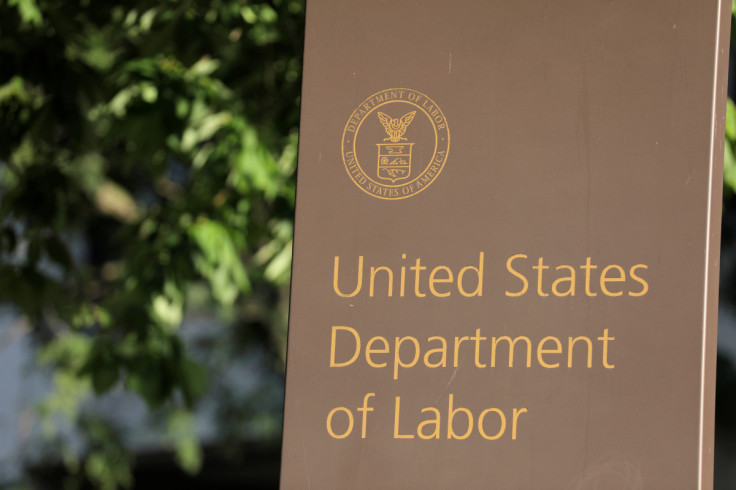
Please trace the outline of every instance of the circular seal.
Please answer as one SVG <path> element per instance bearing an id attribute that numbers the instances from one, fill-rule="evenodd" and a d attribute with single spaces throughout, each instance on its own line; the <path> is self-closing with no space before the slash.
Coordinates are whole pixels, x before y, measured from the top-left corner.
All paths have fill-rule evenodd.
<path id="1" fill-rule="evenodd" d="M 352 181 L 362 190 L 373 197 L 390 200 L 402 199 L 418 194 L 434 182 L 443 169 L 448 156 L 450 140 L 447 120 L 438 105 L 425 94 L 408 88 L 389 88 L 376 93 L 365 99 L 351 114 L 343 131 L 341 152 L 345 168 Z"/>

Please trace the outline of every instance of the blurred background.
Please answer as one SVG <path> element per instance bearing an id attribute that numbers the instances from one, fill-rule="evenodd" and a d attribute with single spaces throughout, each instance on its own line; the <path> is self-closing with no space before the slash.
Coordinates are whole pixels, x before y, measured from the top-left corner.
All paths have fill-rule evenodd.
<path id="1" fill-rule="evenodd" d="M 292 241 L 297 138 L 304 27 L 304 0 L 173 0 L 110 2 L 86 0 L 0 0 L 0 489 L 185 489 L 278 488 L 287 317 Z M 736 489 L 736 158 L 736 107 L 729 99 L 726 134 L 716 431 L 716 489 Z M 731 62 L 729 92 L 733 97 L 736 70 Z"/>

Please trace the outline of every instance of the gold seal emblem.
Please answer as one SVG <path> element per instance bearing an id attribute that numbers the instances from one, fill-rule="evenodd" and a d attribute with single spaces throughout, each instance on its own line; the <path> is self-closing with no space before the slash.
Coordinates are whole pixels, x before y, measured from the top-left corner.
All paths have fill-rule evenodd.
<path id="1" fill-rule="evenodd" d="M 408 88 L 389 88 L 372 95 L 363 101 L 349 117 L 342 136 L 342 158 L 350 179 L 362 190 L 373 197 L 391 200 L 407 198 L 420 192 L 433 183 L 444 167 L 449 151 L 450 135 L 444 114 L 434 101 L 424 94 Z"/>

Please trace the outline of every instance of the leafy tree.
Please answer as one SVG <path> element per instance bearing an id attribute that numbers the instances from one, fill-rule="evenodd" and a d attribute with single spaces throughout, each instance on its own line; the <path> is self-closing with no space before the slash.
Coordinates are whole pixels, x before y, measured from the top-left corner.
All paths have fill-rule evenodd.
<path id="1" fill-rule="evenodd" d="M 60 415 L 85 431 L 90 448 L 80 466 L 73 456 L 68 458 L 69 469 L 78 468 L 101 488 L 131 487 L 130 457 L 104 423 L 84 419 L 79 403 L 121 385 L 143 398 L 151 409 L 169 413 L 178 452 L 183 467 L 195 472 L 200 463 L 189 413 L 207 387 L 207 372 L 190 357 L 178 331 L 193 288 L 205 284 L 212 305 L 231 310 L 260 290 L 289 283 L 304 1 L 184 0 L 110 2 L 38 0 L 0 0 L 0 300 L 20 308 L 40 345 L 38 358 L 53 371 L 55 390 L 40 407 L 50 438 Z M 277 363 L 283 361 L 283 337 L 273 330 L 265 333 Z"/>

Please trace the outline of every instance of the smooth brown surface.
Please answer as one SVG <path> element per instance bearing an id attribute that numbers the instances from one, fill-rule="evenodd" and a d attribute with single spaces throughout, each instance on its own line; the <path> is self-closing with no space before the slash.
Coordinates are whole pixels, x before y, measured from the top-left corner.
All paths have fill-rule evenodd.
<path id="1" fill-rule="evenodd" d="M 310 0 L 308 6 L 281 488 L 310 489 L 688 489 L 712 487 L 712 439 L 722 143 L 729 2 L 673 2 L 669 0 L 480 2 L 473 1 L 371 2 Z M 346 170 L 343 135 L 355 108 L 374 93 L 403 86 L 430 97 L 443 111 L 451 139 L 445 165 L 427 188 L 402 200 L 378 199 L 356 185 Z M 460 345 L 458 367 L 453 366 L 453 338 L 477 334 L 486 337 L 527 336 L 535 345 L 547 335 L 561 338 L 588 336 L 594 345 L 590 369 L 581 348 L 568 369 L 566 353 L 542 358 L 561 362 L 558 368 L 543 368 L 534 350 L 530 368 L 521 349 L 510 369 L 502 355 L 496 367 L 477 367 L 472 340 Z M 465 440 L 446 438 L 448 396 L 477 415 L 486 408 L 523 408 L 515 441 L 509 430 L 497 440 L 485 440 L 476 430 Z M 446 367 L 428 368 L 421 362 L 394 375 L 391 365 L 395 337 L 414 336 L 423 347 L 433 335 L 450 341 Z M 450 297 L 435 297 L 428 292 L 427 276 L 434 266 L 445 265 L 455 274 L 466 265 L 477 266 L 483 251 L 483 296 L 463 297 L 451 283 L 436 287 Z M 385 275 L 377 275 L 374 298 L 367 293 L 370 266 L 409 267 L 419 258 L 427 268 L 418 298 L 408 268 L 405 297 L 386 296 Z M 330 367 L 332 326 L 349 326 L 361 334 L 363 352 L 350 367 Z M 426 164 L 432 141 L 421 140 L 433 126 L 420 110 L 404 136 L 415 144 L 411 172 Z M 329 412 L 345 406 L 355 415 L 353 433 L 342 440 L 331 437 L 325 425 Z M 385 368 L 368 367 L 364 352 L 367 339 L 383 335 L 392 347 Z M 373 110 L 359 133 L 366 156 L 387 136 Z M 440 439 L 423 440 L 416 436 L 417 425 L 429 416 L 421 408 L 436 406 L 442 415 Z M 554 297 L 550 284 L 568 269 L 554 270 L 568 264 L 577 270 L 576 296 Z M 359 255 L 364 257 L 364 289 L 354 297 L 339 297 L 333 289 L 334 257 L 340 257 L 339 283 L 343 293 L 354 290 Z M 607 285 L 622 296 L 605 296 L 596 278 L 609 263 L 622 266 L 627 280 Z M 507 260 L 518 253 L 529 257 L 513 263 L 530 280 L 527 293 L 514 297 L 522 282 L 507 270 Z M 414 439 L 395 439 L 395 396 L 401 397 L 400 434 L 415 434 Z M 541 297 L 535 289 L 538 257 L 547 265 Z M 360 437 L 364 394 L 371 393 L 365 438 Z M 589 256 L 592 266 L 591 297 L 585 292 L 584 265 Z M 385 107 L 396 118 L 413 110 L 406 102 Z M 606 328 L 610 336 L 606 369 L 599 339 Z M 352 355 L 349 342 L 339 342 L 336 357 L 345 361 Z M 637 264 L 648 291 L 637 297 L 643 286 L 631 277 L 630 268 Z M 360 164 L 378 180 L 374 161 L 364 156 Z M 488 341 L 482 341 L 480 361 L 488 363 Z M 336 414 L 334 429 L 345 430 L 344 414 Z M 465 433 L 465 422 L 459 416 L 454 430 Z M 475 288 L 468 273 L 466 290 Z M 495 431 L 490 413 L 487 432 Z"/>

